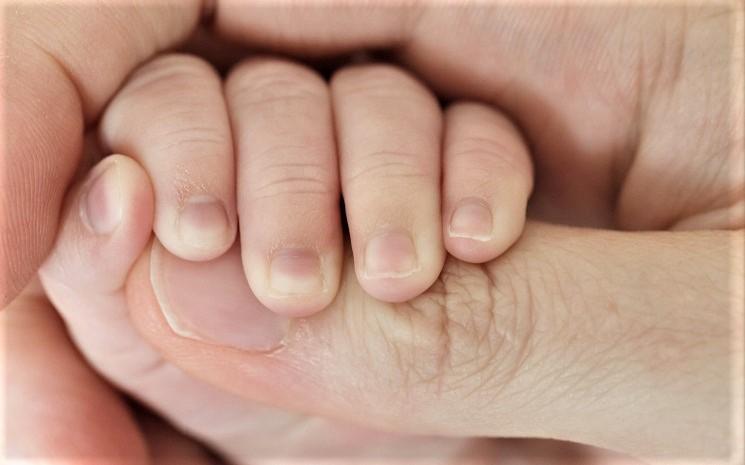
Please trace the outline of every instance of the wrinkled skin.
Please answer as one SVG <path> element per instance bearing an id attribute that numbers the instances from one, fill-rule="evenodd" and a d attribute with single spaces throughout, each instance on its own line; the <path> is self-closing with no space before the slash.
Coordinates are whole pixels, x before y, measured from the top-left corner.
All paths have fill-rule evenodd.
<path id="1" fill-rule="evenodd" d="M 333 308 L 300 326 L 310 328 L 273 356 L 258 356 L 178 337 L 165 324 L 151 290 L 147 254 L 138 263 L 128 282 L 132 316 L 139 330 L 164 356 L 198 377 L 239 395 L 399 430 L 467 434 L 540 435 L 569 438 L 647 455 L 675 449 L 678 455 L 723 455 L 728 406 L 717 401 L 727 398 L 728 307 L 741 302 L 742 250 L 742 232 L 626 233 L 578 230 L 535 224 L 504 261 L 478 268 L 450 262 L 437 286 L 405 308 L 379 307 L 373 314 L 361 311 L 370 306 L 350 279 Z M 469 9 L 456 10 L 464 30 L 458 29 L 450 11 L 422 8 L 410 14 L 382 11 L 334 16 L 336 28 L 328 28 L 323 19 L 295 10 L 269 17 L 224 2 L 218 5 L 214 27 L 235 37 L 279 49 L 319 53 L 354 49 L 362 45 L 390 46 L 394 56 L 446 95 L 483 99 L 509 110 L 533 146 L 538 176 L 532 214 L 563 223 L 634 229 L 742 229 L 743 195 L 741 112 L 731 86 L 731 71 L 742 58 L 741 45 L 732 45 L 735 13 L 720 7 L 661 8 L 657 14 L 629 7 L 535 11 L 518 8 L 489 14 Z M 50 247 L 66 177 L 74 168 L 81 140 L 52 145 L 63 135 L 78 132 L 82 121 L 34 123 L 28 101 L 46 103 L 55 94 L 58 106 L 84 110 L 91 122 L 129 69 L 153 49 L 146 49 L 121 65 L 109 66 L 116 55 L 117 39 L 98 65 L 117 70 L 107 82 L 93 80 L 96 73 L 60 50 L 50 51 L 78 82 L 84 101 L 78 101 L 64 75 L 43 54 L 29 53 L 29 62 L 50 70 L 43 83 L 16 63 L 9 70 L 10 94 L 9 105 L 19 117 L 8 125 L 12 138 L 4 163 L 20 176 L 3 178 L 3 216 L 4 301 L 21 288 Z M 159 29 L 171 35 L 154 41 L 156 48 L 184 37 L 197 15 L 195 10 Z M 350 343 L 353 350 L 332 352 L 321 350 L 328 341 Z M 42 233 L 28 236 L 24 211 Z M 465 295 L 462 290 L 480 282 L 493 287 Z M 125 272 L 115 287 L 120 315 Z M 590 405 L 578 414 L 572 394 Z M 74 299 L 96 302 L 89 288 Z M 689 429 L 702 416 L 711 419 L 694 432 Z M 385 390 L 360 390 L 373 380 Z M 76 307 L 54 298 L 63 313 Z M 610 410 L 613 424 L 630 430 L 606 429 Z M 286 27 L 301 17 L 308 27 Z M 471 319 L 504 324 L 470 325 Z M 38 184 L 24 184 L 14 179 L 38 179 Z M 44 157 L 53 145 L 58 158 Z M 680 444 L 680 436 L 702 439 Z M 452 31 L 452 40 L 442 40 L 443 31 Z M 133 262 L 139 249 L 121 260 Z M 402 404 L 411 409 L 402 415 L 396 410 Z M 17 47 L 29 45 L 25 38 L 18 38 Z M 137 31 L 137 21 L 128 21 L 131 31 Z M 19 157 L 20 149 L 35 155 Z M 705 444 L 713 449 L 690 450 Z M 659 423 L 675 426 L 661 431 Z M 502 412 L 505 422 L 493 421 Z"/>

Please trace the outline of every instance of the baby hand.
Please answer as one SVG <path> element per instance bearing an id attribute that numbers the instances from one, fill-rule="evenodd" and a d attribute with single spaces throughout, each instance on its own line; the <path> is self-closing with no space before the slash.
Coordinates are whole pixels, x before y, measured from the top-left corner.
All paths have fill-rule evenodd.
<path id="1" fill-rule="evenodd" d="M 401 302 L 415 297 L 431 286 L 441 273 L 446 251 L 463 260 L 480 264 L 501 255 L 519 236 L 524 225 L 526 204 L 533 183 L 528 152 L 516 128 L 496 110 L 477 103 L 454 103 L 443 112 L 433 94 L 412 76 L 394 66 L 374 64 L 346 67 L 336 72 L 329 83 L 307 67 L 276 58 L 251 58 L 231 70 L 224 84 L 209 65 L 195 57 L 168 54 L 138 69 L 111 103 L 101 122 L 101 137 L 107 151 L 128 154 L 141 163 L 153 181 L 155 200 L 154 233 L 171 253 L 189 260 L 213 260 L 232 246 L 239 224 L 243 266 L 251 289 L 261 303 L 276 312 L 292 316 L 309 315 L 327 306 L 338 293 L 343 259 L 344 225 L 348 226 L 356 274 L 364 290 L 382 301 Z"/>

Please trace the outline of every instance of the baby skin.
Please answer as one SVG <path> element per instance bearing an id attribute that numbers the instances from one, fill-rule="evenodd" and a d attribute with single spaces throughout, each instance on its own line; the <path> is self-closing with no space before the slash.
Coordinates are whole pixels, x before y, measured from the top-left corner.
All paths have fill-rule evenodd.
<path id="1" fill-rule="evenodd" d="M 361 65 L 342 69 L 327 83 L 307 67 L 277 59 L 252 59 L 238 65 L 223 83 L 209 65 L 191 56 L 171 55 L 158 58 L 135 72 L 109 106 L 100 123 L 101 140 L 107 152 L 127 154 L 105 157 L 71 193 L 56 248 L 39 276 L 86 358 L 112 382 L 153 408 L 171 422 L 239 462 L 283 434 L 286 425 L 315 424 L 283 449 L 302 455 L 332 436 L 342 444 L 366 443 L 370 450 L 392 454 L 413 443 L 435 451 L 439 463 L 461 463 L 464 456 L 491 454 L 491 444 L 480 440 L 409 439 L 259 406 L 184 374 L 144 341 L 129 319 L 134 308 L 143 308 L 134 296 L 145 296 L 143 265 L 167 321 L 177 335 L 251 352 L 272 351 L 290 332 L 287 317 L 311 316 L 331 303 L 328 323 L 316 318 L 312 325 L 334 334 L 341 306 L 333 303 L 342 282 L 347 282 L 345 301 L 356 308 L 384 312 L 383 320 L 395 315 L 384 303 L 410 300 L 428 289 L 440 273 L 447 253 L 476 264 L 498 257 L 520 236 L 533 177 L 527 151 L 517 130 L 495 109 L 476 103 L 456 102 L 443 111 L 430 91 L 407 73 L 389 65 Z M 261 400 L 294 409 L 293 402 L 256 393 Z M 348 227 L 353 258 L 344 253 L 344 226 Z M 297 387 L 323 385 L 328 382 L 293 380 Z M 357 447 L 331 452 L 345 455 L 364 453 Z M 319 348 L 307 347 L 307 353 L 321 354 Z M 239 385 L 241 397 L 252 397 Z M 354 262 L 354 270 L 341 268 Z"/>
<path id="2" fill-rule="evenodd" d="M 327 307 L 338 293 L 344 253 L 344 230 L 347 226 L 356 275 L 364 291 L 384 302 L 404 302 L 426 291 L 439 275 L 447 253 L 467 262 L 482 263 L 496 258 L 518 239 L 524 225 L 526 205 L 532 186 L 532 169 L 526 148 L 516 128 L 495 109 L 476 103 L 456 102 L 443 111 L 431 91 L 409 74 L 390 65 L 371 64 L 342 68 L 327 82 L 309 68 L 276 58 L 252 58 L 234 67 L 223 84 L 208 64 L 188 55 L 166 55 L 137 70 L 110 104 L 100 123 L 100 136 L 106 151 L 131 156 L 143 166 L 153 183 L 155 199 L 154 232 L 160 243 L 174 256 L 191 261 L 211 260 L 227 252 L 239 232 L 243 267 L 252 292 L 265 307 L 287 316 L 307 316 Z"/>

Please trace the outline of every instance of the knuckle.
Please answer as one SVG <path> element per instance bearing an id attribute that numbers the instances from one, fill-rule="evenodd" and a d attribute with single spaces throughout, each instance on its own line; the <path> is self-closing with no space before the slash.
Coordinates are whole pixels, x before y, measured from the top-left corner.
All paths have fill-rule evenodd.
<path id="1" fill-rule="evenodd" d="M 328 92 L 326 84 L 315 72 L 304 66 L 276 59 L 255 58 L 240 63 L 229 75 L 226 86 L 229 95 L 241 106 L 252 106 L 273 105 L 280 101 L 307 100 L 314 102 L 328 99 Z"/>
<path id="2" fill-rule="evenodd" d="M 121 92 L 116 96 L 103 116 L 100 127 L 109 144 L 117 147 L 125 141 L 140 140 L 152 140 L 154 146 L 161 150 L 182 149 L 196 151 L 205 148 L 214 153 L 216 147 L 222 155 L 232 144 L 226 121 L 214 120 L 209 109 L 214 109 L 215 97 L 221 97 L 219 78 L 209 64 L 196 57 L 178 54 L 171 54 L 154 60 L 136 72 Z M 125 147 L 116 150 L 131 149 L 131 142 L 127 142 Z M 160 124 L 151 124 L 157 120 Z"/>
<path id="3" fill-rule="evenodd" d="M 338 187 L 331 172 L 315 163 L 294 162 L 296 163 L 272 164 L 257 169 L 253 183 L 249 186 L 251 198 L 257 200 L 283 198 L 298 196 L 322 196 L 326 197 L 338 195 Z"/>
<path id="4" fill-rule="evenodd" d="M 352 157 L 357 161 L 345 174 L 344 183 L 348 189 L 368 189 L 370 184 L 389 183 L 402 181 L 407 184 L 421 180 L 431 179 L 435 174 L 433 167 L 434 163 L 422 163 L 423 155 L 413 152 L 384 150 L 372 152 L 361 156 Z"/>
<path id="5" fill-rule="evenodd" d="M 189 116 L 198 114 L 199 109 L 195 107 L 184 107 L 178 104 L 176 108 L 172 108 L 167 111 L 174 120 L 179 120 L 182 124 L 175 124 L 167 129 L 162 129 L 155 139 L 155 148 L 166 153 L 190 153 L 190 160 L 194 161 L 193 156 L 201 153 L 200 157 L 210 159 L 216 156 L 221 158 L 229 155 L 231 143 L 230 136 L 225 130 L 217 126 L 195 124 Z"/>
<path id="6" fill-rule="evenodd" d="M 447 148 L 448 156 L 459 163 L 477 168 L 480 173 L 493 173 L 497 170 L 520 174 L 528 177 L 532 176 L 531 167 L 523 148 L 488 137 L 469 136 L 450 142 Z M 492 169 L 483 170 L 485 166 L 492 167 Z"/>

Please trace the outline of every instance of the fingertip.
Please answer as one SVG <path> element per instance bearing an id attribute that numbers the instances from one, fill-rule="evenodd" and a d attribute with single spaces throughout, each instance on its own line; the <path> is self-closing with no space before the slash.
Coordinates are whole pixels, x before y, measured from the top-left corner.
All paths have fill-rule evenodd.
<path id="1" fill-rule="evenodd" d="M 426 290 L 428 286 L 422 286 L 415 283 L 406 282 L 399 278 L 366 279 L 358 277 L 361 286 L 366 293 L 372 297 L 382 302 L 393 303 L 401 303 L 416 297 Z"/>
<path id="2" fill-rule="evenodd" d="M 104 159 L 93 170 L 102 171 L 117 180 L 112 180 L 107 192 L 94 192 L 92 187 L 80 200 L 85 204 L 85 211 L 92 212 L 91 205 L 99 205 L 98 209 L 119 218 L 117 226 L 111 232 L 99 254 L 111 258 L 111 265 L 117 268 L 130 266 L 136 256 L 140 254 L 152 233 L 154 209 L 154 196 L 149 177 L 142 167 L 133 159 L 125 155 L 115 154 Z M 108 206 L 100 205 L 110 201 Z M 86 214 L 80 216 L 85 218 Z"/>
<path id="3" fill-rule="evenodd" d="M 445 240 L 447 250 L 449 254 L 458 259 L 465 262 L 475 264 L 483 264 L 498 258 L 508 251 L 517 240 L 519 236 L 519 230 L 518 233 L 505 233 L 489 241 L 482 241 L 474 239 L 459 237 L 451 237 Z"/>
<path id="4" fill-rule="evenodd" d="M 525 208 L 520 209 L 517 203 L 509 208 L 495 211 L 487 202 L 476 199 L 467 199 L 458 204 L 449 215 L 444 216 L 443 227 L 443 234 L 445 246 L 449 254 L 463 261 L 476 264 L 483 263 L 496 259 L 507 251 L 518 239 L 522 232 L 525 222 Z"/>
<path id="5" fill-rule="evenodd" d="M 170 214 L 165 212 L 157 216 L 155 228 L 156 235 L 167 250 L 182 259 L 193 261 L 206 261 L 214 259 L 224 254 L 234 242 L 237 232 L 237 222 L 234 214 L 230 214 L 225 202 L 211 195 L 197 193 L 182 201 L 180 205 L 174 209 L 172 205 L 165 206 L 162 210 L 172 210 Z"/>
<path id="6" fill-rule="evenodd" d="M 321 311 L 332 303 L 338 292 L 342 266 L 340 250 L 322 254 L 312 249 L 304 247 L 287 247 L 274 251 L 267 257 L 249 252 L 244 254 L 243 261 L 247 279 L 253 292 L 262 304 L 277 314 L 293 318 L 308 317 Z"/>
<path id="7" fill-rule="evenodd" d="M 153 195 L 148 176 L 134 160 L 122 155 L 112 155 L 97 163 L 80 186 L 72 191 L 69 205 L 63 218 L 57 241 L 50 257 L 42 268 L 42 275 L 78 287 L 84 285 L 91 289 L 113 289 L 121 286 L 131 265 L 144 247 L 151 234 L 153 213 Z"/>
<path id="8" fill-rule="evenodd" d="M 446 128 L 444 141 L 443 186 L 443 237 L 448 252 L 457 258 L 470 263 L 482 263 L 495 259 L 504 253 L 519 238 L 525 223 L 527 203 L 533 186 L 533 173 L 528 149 L 517 127 L 497 109 L 480 103 L 458 102 L 449 107 L 446 112 Z"/>
<path id="9" fill-rule="evenodd" d="M 358 254 L 355 260 L 357 276 L 361 286 L 369 295 L 380 301 L 391 303 L 400 303 L 415 298 L 424 292 L 435 282 L 441 271 L 444 263 L 444 249 L 438 238 L 436 241 L 428 241 L 421 237 L 416 240 L 411 240 L 408 235 L 397 231 L 390 231 L 371 238 L 367 243 L 364 254 Z"/>
<path id="10" fill-rule="evenodd" d="M 121 213 L 121 219 L 120 228 L 116 233 L 121 239 L 129 239 L 139 250 L 148 239 L 152 231 L 154 207 L 154 197 L 150 179 L 144 169 L 133 159 L 124 155 L 115 154 L 104 159 L 101 163 L 108 162 L 115 166 L 119 180 L 118 191 Z"/>

